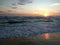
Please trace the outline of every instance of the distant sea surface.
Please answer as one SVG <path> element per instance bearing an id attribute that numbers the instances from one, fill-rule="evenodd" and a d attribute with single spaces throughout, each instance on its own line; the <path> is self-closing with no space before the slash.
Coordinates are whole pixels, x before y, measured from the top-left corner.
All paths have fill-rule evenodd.
<path id="1" fill-rule="evenodd" d="M 0 38 L 4 38 L 13 37 L 26 37 L 35 36 L 39 34 L 47 33 L 60 32 L 60 17 L 59 16 L 55 17 L 46 17 L 48 18 L 44 17 L 39 17 L 25 16 L 0 16 Z"/>

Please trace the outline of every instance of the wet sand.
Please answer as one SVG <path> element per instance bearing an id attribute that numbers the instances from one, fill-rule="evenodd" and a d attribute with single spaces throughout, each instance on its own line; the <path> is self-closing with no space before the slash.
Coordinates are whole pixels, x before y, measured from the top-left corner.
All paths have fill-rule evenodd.
<path id="1" fill-rule="evenodd" d="M 40 34 L 36 36 L 25 38 L 27 37 L 18 37 L 20 38 L 15 37 L 5 38 L 0 38 L 0 45 L 60 45 L 60 32 L 57 32 L 53 33 L 48 33 Z"/>

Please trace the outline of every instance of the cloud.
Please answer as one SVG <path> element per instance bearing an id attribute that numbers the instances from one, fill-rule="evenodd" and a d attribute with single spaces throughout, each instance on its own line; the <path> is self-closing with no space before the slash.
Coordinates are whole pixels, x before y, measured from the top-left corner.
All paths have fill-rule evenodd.
<path id="1" fill-rule="evenodd" d="M 50 6 L 60 6 L 60 3 L 55 3 Z"/>
<path id="2" fill-rule="evenodd" d="M 15 2 L 14 4 L 13 2 L 12 6 L 16 6 Z"/>
<path id="3" fill-rule="evenodd" d="M 12 12 L 12 10 L 8 10 L 8 12 Z"/>
<path id="4" fill-rule="evenodd" d="M 18 7 L 12 7 L 12 9 L 16 9 Z"/>
<path id="5" fill-rule="evenodd" d="M 18 3 L 18 5 L 26 5 L 23 3 Z"/>
<path id="6" fill-rule="evenodd" d="M 18 8 L 17 7 L 17 5 L 18 4 L 15 3 L 11 4 L 11 8 L 14 9 Z"/>
<path id="7" fill-rule="evenodd" d="M 17 0 L 19 1 L 18 4 L 20 5 L 24 5 L 32 3 L 32 0 Z"/>
<path id="8" fill-rule="evenodd" d="M 3 13 L 3 11 L 0 11 L 0 13 Z"/>
<path id="9" fill-rule="evenodd" d="M 54 4 L 50 5 L 51 9 L 58 10 L 60 10 L 60 3 L 52 3 Z"/>

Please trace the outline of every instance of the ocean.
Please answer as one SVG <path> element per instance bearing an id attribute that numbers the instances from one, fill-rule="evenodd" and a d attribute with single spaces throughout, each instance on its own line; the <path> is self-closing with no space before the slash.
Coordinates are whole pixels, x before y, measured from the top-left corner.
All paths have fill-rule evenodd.
<path id="1" fill-rule="evenodd" d="M 59 16 L 49 17 L 45 18 L 47 17 L 40 17 L 26 16 L 0 16 L 0 38 L 4 38 L 15 37 L 25 37 L 38 36 L 36 35 L 47 33 L 60 32 L 60 17 Z"/>

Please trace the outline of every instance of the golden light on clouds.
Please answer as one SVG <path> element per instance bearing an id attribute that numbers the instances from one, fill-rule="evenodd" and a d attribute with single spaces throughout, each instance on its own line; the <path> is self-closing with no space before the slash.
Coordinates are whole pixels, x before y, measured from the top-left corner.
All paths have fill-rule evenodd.
<path id="1" fill-rule="evenodd" d="M 12 1 L 12 0 L 6 0 L 6 1 L 4 0 L 3 1 L 0 1 L 0 12 L 2 10 L 3 12 L 2 13 L 7 13 L 7 14 L 9 13 L 12 14 L 13 13 L 13 14 L 24 14 L 25 16 L 26 14 L 30 16 L 31 15 L 32 16 L 33 15 L 33 16 L 44 16 L 44 17 L 52 16 L 52 15 L 55 16 L 56 15 L 57 16 L 57 15 L 60 15 L 60 0 L 34 0 L 34 1 L 30 0 L 27 1 L 27 0 L 14 0 Z M 46 11 L 48 11 L 47 13 Z M 54 11 L 54 10 L 56 10 Z M 53 11 L 52 10 L 53 10 Z M 55 11 L 56 11 L 56 12 Z M 0 13 L 1 13 L 1 12 Z M 35 15 L 34 15 L 35 14 Z"/>

